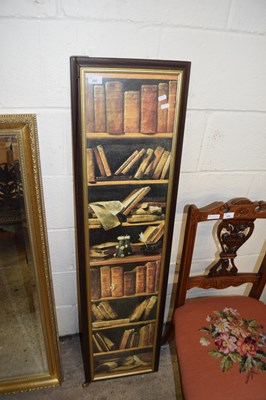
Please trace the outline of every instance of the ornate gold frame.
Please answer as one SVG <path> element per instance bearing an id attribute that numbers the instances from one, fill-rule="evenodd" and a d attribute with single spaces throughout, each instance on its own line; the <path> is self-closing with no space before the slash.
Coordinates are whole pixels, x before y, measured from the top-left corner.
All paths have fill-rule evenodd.
<path id="1" fill-rule="evenodd" d="M 0 115 L 0 135 L 6 133 L 15 135 L 18 141 L 20 150 L 21 172 L 23 182 L 26 188 L 24 195 L 31 249 L 33 254 L 35 275 L 40 306 L 41 320 L 45 343 L 48 369 L 47 373 L 43 374 L 35 374 L 31 376 L 13 377 L 7 380 L 0 380 L 1 385 L 0 394 L 18 391 L 23 391 L 59 385 L 62 381 L 62 372 L 60 363 L 59 346 L 52 285 L 46 228 L 46 223 L 43 199 L 37 130 L 36 116 L 32 114 L 24 115 Z"/>

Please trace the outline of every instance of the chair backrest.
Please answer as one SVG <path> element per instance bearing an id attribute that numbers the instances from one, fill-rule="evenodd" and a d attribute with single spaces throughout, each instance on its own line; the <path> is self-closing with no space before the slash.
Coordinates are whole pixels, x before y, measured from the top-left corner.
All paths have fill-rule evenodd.
<path id="1" fill-rule="evenodd" d="M 235 198 L 225 203 L 223 202 L 216 202 L 202 208 L 198 208 L 194 205 L 189 206 L 188 211 L 182 255 L 175 304 L 175 308 L 184 304 L 187 290 L 196 287 L 206 289 L 212 288 L 219 289 L 223 289 L 230 286 L 238 286 L 248 282 L 252 284 L 249 296 L 259 299 L 266 282 L 266 253 L 265 253 L 260 267 L 257 273 L 239 273 L 234 261 L 237 256 L 238 249 L 249 239 L 253 232 L 254 228 L 254 220 L 261 218 L 266 218 L 266 202 L 262 201 L 258 202 L 252 202 L 246 198 Z M 216 234 L 221 247 L 219 258 L 210 269 L 207 275 L 190 276 L 190 271 L 198 223 L 211 220 L 221 220 L 217 228 Z"/>

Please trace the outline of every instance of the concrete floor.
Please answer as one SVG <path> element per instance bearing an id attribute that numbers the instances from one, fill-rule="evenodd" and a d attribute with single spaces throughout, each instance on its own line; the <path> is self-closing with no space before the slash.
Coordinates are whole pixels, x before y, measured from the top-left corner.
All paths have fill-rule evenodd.
<path id="1" fill-rule="evenodd" d="M 174 400 L 176 399 L 181 400 L 180 388 L 177 371 L 177 359 L 173 347 L 168 345 L 162 346 L 161 351 L 160 364 L 158 372 L 121 378 L 94 382 L 85 388 L 81 387 L 84 380 L 79 340 L 78 336 L 74 336 L 60 340 L 62 361 L 64 372 L 64 381 L 61 387 L 45 389 L 29 392 L 6 395 L 0 398 L 10 400 L 82 400 L 86 399 L 97 400 Z"/>

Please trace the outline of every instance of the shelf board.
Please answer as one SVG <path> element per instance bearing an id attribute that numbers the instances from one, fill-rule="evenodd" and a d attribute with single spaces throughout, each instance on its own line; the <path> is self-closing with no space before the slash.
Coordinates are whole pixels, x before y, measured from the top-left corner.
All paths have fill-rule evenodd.
<path id="1" fill-rule="evenodd" d="M 126 227 L 131 227 L 147 225 L 159 225 L 163 220 L 158 220 L 154 221 L 146 222 L 130 223 L 126 222 L 120 224 L 122 225 L 119 226 Z M 91 224 L 93 225 L 88 224 L 88 228 L 91 229 L 103 229 L 101 225 Z"/>
<path id="2" fill-rule="evenodd" d="M 127 369 L 126 365 L 125 367 L 121 366 L 105 373 L 102 372 L 98 373 L 96 372 L 93 380 L 95 381 L 105 379 L 107 379 L 111 377 L 132 376 L 132 375 L 148 373 L 153 372 L 152 368 L 151 367 L 151 362 L 147 365 L 137 365 L 136 367 Z"/>
<path id="3" fill-rule="evenodd" d="M 117 257 L 110 258 L 106 260 L 96 261 L 90 261 L 89 265 L 92 267 L 98 266 L 109 265 L 121 264 L 134 263 L 142 262 L 155 261 L 160 260 L 161 256 L 162 255 L 158 254 L 156 255 L 137 255 L 129 256 L 125 258 L 115 258 Z"/>
<path id="4" fill-rule="evenodd" d="M 153 345 L 148 345 L 150 346 L 137 347 L 124 349 L 118 350 L 109 351 L 105 352 L 95 353 L 94 352 L 93 357 L 99 357 L 113 355 L 118 355 L 122 353 L 139 352 L 145 350 L 151 350 L 153 349 Z"/>
<path id="5" fill-rule="evenodd" d="M 150 293 L 144 292 L 146 293 L 139 293 L 132 295 L 128 296 L 114 297 L 106 297 L 94 300 L 91 300 L 91 303 L 94 303 L 104 301 L 120 300 L 136 298 L 143 297 L 158 296 L 158 292 L 154 292 Z"/>
<path id="6" fill-rule="evenodd" d="M 122 327 L 135 326 L 139 325 L 143 325 L 153 323 L 157 322 L 156 321 L 155 319 L 151 320 L 139 321 L 134 322 L 124 323 L 125 324 L 120 324 L 109 326 L 98 327 L 98 328 L 93 326 L 93 322 L 92 325 L 92 331 L 96 331 L 114 329 Z M 106 322 L 108 322 L 107 320 Z"/>
<path id="7" fill-rule="evenodd" d="M 163 180 L 128 180 L 108 181 L 100 181 L 93 183 L 88 182 L 88 187 L 105 186 L 109 186 L 128 185 L 163 185 L 168 184 L 169 181 L 165 179 Z"/>
<path id="8" fill-rule="evenodd" d="M 105 132 L 97 133 L 93 133 L 86 133 L 86 138 L 89 139 L 117 139 L 121 140 L 130 139 L 147 139 L 156 138 L 154 139 L 163 138 L 172 138 L 174 134 L 170 133 L 160 133 L 148 134 L 138 133 L 118 134 L 110 134 Z"/>

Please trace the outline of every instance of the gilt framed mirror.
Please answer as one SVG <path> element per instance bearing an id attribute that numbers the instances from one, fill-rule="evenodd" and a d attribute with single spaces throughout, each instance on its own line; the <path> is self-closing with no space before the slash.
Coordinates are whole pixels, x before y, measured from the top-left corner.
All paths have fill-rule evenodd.
<path id="1" fill-rule="evenodd" d="M 0 394 L 59 385 L 62 379 L 57 329 L 52 288 L 42 189 L 36 119 L 34 115 L 0 115 L 0 287 L 0 318 L 1 322 L 0 337 L 1 356 L 0 371 Z"/>

